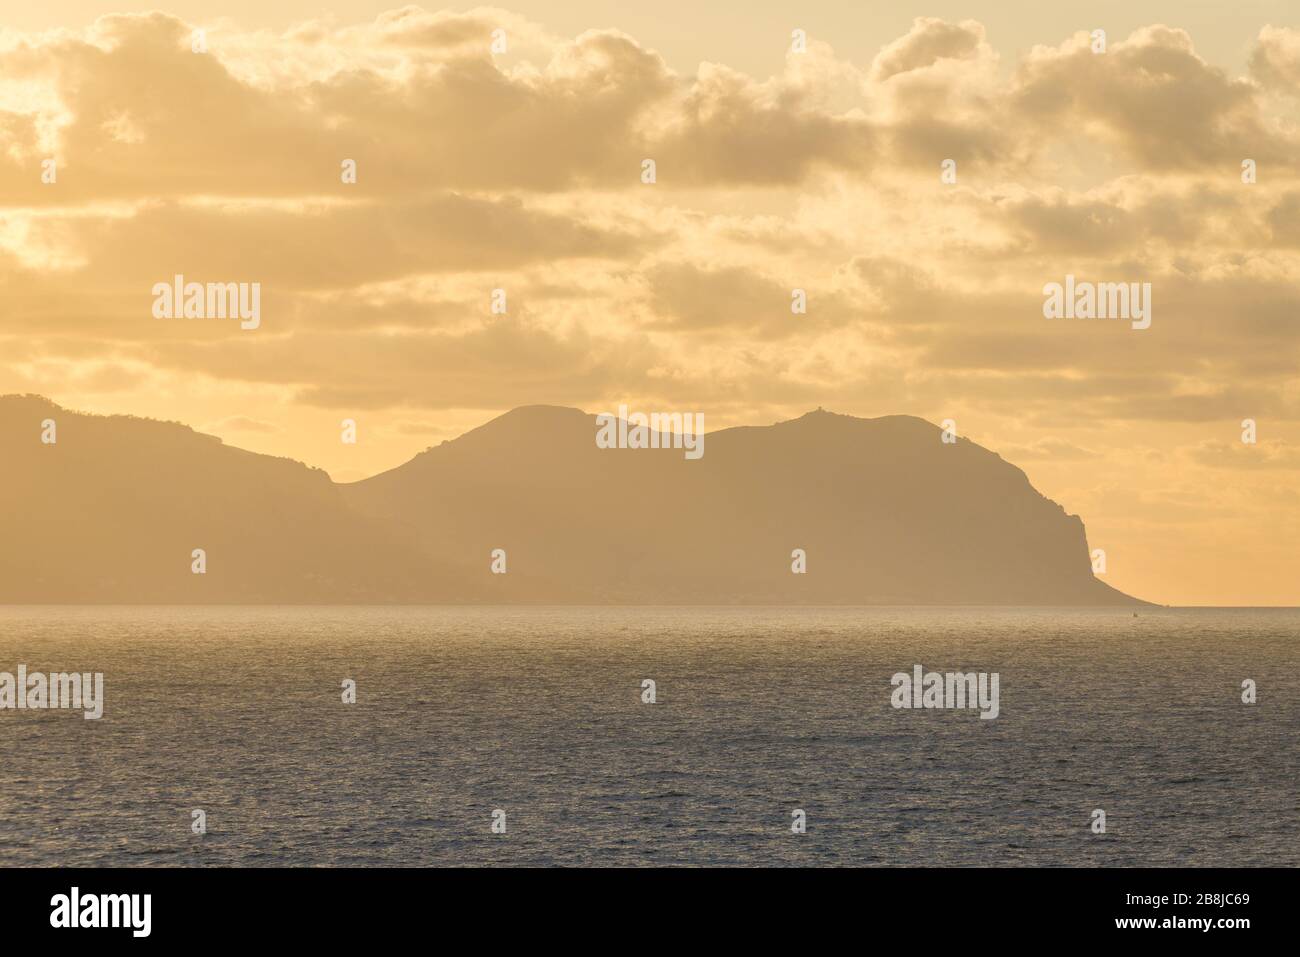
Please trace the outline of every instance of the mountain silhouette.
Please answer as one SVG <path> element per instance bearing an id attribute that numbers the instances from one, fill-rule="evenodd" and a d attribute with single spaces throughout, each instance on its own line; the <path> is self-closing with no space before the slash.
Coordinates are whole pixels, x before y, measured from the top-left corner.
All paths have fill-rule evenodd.
<path id="1" fill-rule="evenodd" d="M 390 471 L 347 485 L 296 461 L 242 451 L 177 423 L 70 412 L 39 396 L 0 396 L 0 603 L 321 603 L 454 602 L 1127 605 L 1141 603 L 1093 577 L 1083 522 L 1037 492 L 1022 471 L 967 439 L 944 445 L 938 427 L 910 415 L 863 419 L 821 411 L 769 426 L 732 428 L 706 434 L 702 458 L 688 459 L 681 448 L 603 449 L 596 445 L 597 418 L 575 409 L 539 405 L 515 409 Z M 206 574 L 191 572 L 193 549 L 206 553 Z M 791 573 L 793 550 L 806 553 L 806 574 Z M 42 421 L 56 422 L 56 443 L 42 443 Z M 506 574 L 492 573 L 493 550 L 504 549 Z"/>

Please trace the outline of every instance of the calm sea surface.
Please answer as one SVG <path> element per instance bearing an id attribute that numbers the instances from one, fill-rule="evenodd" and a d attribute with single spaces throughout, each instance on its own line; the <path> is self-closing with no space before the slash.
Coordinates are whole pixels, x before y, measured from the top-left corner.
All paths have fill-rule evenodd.
<path id="1" fill-rule="evenodd" d="M 104 672 L 106 711 L 98 722 L 69 711 L 0 711 L 0 861 L 5 865 L 1292 865 L 1300 860 L 1300 611 L 1280 610 L 1104 610 L 837 608 L 70 608 L 0 607 L 0 670 Z M 889 677 L 916 664 L 930 670 L 999 672 L 1001 716 L 980 721 L 977 711 L 894 710 Z M 1106 811 L 1107 834 L 1094 836 L 1088 826 L 1097 807 Z M 207 834 L 191 834 L 191 810 L 207 812 Z M 807 812 L 807 834 L 791 834 L 791 810 Z M 1258 704 L 1241 704 L 1241 682 L 1257 682 Z M 506 810 L 507 834 L 491 834 L 493 809 Z M 344 678 L 357 681 L 357 704 L 340 701 Z M 657 704 L 640 702 L 644 678 L 657 682 Z"/>

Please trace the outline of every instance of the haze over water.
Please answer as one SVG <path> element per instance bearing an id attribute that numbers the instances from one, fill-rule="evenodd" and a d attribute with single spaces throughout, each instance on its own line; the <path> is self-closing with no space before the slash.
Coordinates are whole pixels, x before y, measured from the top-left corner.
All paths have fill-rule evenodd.
<path id="1" fill-rule="evenodd" d="M 0 671 L 103 671 L 106 709 L 98 722 L 69 711 L 0 711 L 0 827 L 7 865 L 675 865 L 1300 865 L 1300 687 L 1297 610 L 1087 609 L 419 607 L 0 607 Z M 918 664 L 933 671 L 987 671 L 1001 674 L 1000 717 L 981 721 L 977 712 L 891 709 L 890 676 Z M 1258 683 L 1258 704 L 1240 702 L 1245 677 Z M 496 808 L 507 810 L 508 834 L 489 832 Z M 357 680 L 357 704 L 340 702 L 344 678 Z M 207 811 L 207 834 L 189 831 L 194 808 Z M 789 831 L 794 808 L 807 811 L 807 834 Z M 1107 834 L 1088 830 L 1094 808 L 1106 810 Z M 644 678 L 657 681 L 657 704 L 640 702 Z"/>

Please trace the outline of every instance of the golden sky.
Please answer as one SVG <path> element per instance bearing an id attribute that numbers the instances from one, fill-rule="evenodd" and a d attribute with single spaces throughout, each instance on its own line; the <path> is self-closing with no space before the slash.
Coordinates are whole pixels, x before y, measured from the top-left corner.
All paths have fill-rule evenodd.
<path id="1" fill-rule="evenodd" d="M 900 413 L 955 420 L 959 432 L 1023 468 L 1038 489 L 1084 519 L 1092 547 L 1107 550 L 1107 583 L 1149 600 L 1180 604 L 1300 604 L 1300 6 L 1287 2 L 776 4 L 533 2 L 455 12 L 367 3 L 250 2 L 177 2 L 153 13 L 79 0 L 7 10 L 0 34 L 0 392 L 37 392 L 73 409 L 177 419 L 241 447 L 299 458 L 344 482 L 376 473 L 521 403 L 705 412 L 708 429 L 789 419 L 817 406 L 862 417 Z M 255 331 L 224 320 L 153 318 L 151 287 L 180 273 L 199 282 L 260 282 L 263 320 Z M 1043 287 L 1065 279 L 1152 283 L 1153 324 L 1043 318 Z M 340 442 L 341 419 L 358 421 L 357 445 Z M 791 314 L 793 288 L 807 290 L 808 314 Z M 1241 442 L 1244 418 L 1257 420 L 1258 443 Z M 357 183 L 341 182 L 343 160 L 357 161 Z M 496 288 L 508 294 L 504 316 L 489 309 Z M 940 181 L 943 160 L 956 160 L 956 183 Z M 1242 160 L 1256 161 L 1257 183 L 1242 182 Z M 791 51 L 793 30 L 807 31 L 807 52 Z M 641 182 L 645 158 L 656 161 L 656 183 Z M 492 53 L 493 30 L 505 30 L 506 53 Z M 1106 30 L 1106 52 L 1091 49 L 1096 28 Z M 205 30 L 206 52 L 193 52 L 194 29 Z"/>

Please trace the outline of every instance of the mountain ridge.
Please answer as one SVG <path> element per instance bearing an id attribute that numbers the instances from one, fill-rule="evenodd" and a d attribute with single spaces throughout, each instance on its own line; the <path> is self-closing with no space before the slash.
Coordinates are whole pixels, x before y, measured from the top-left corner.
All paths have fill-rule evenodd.
<path id="1" fill-rule="evenodd" d="M 40 396 L 1 396 L 0 443 L 7 465 L 0 479 L 0 602 L 277 603 L 963 604 L 1144 605 L 1093 577 L 1083 521 L 1034 489 L 1024 471 L 968 439 L 943 445 L 938 426 L 911 415 L 857 418 L 820 409 L 767 426 L 738 426 L 705 434 L 703 458 L 688 460 L 681 449 L 602 449 L 595 446 L 596 416 L 552 404 L 519 406 L 376 475 L 344 484 L 299 460 L 245 451 L 178 422 L 74 413 Z M 54 417 L 58 442 L 42 445 L 40 422 Z M 206 551 L 207 573 L 191 574 L 192 549 Z M 506 574 L 492 574 L 491 556 L 498 547 L 506 552 Z M 792 574 L 793 549 L 806 550 L 807 573 Z"/>

